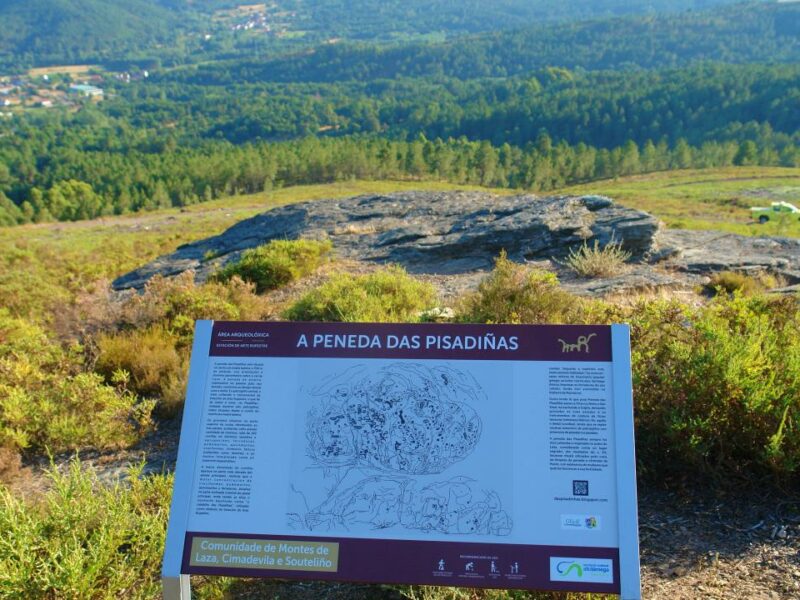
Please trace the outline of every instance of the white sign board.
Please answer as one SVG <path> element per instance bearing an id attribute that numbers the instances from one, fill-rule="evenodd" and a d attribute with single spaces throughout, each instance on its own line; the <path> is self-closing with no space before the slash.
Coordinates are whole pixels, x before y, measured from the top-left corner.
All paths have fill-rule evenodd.
<path id="1" fill-rule="evenodd" d="M 188 575 L 197 574 L 611 593 L 638 600 L 640 593 L 629 337 L 627 326 L 533 326 L 200 322 L 196 330 L 163 569 L 165 597 L 188 599 Z"/>

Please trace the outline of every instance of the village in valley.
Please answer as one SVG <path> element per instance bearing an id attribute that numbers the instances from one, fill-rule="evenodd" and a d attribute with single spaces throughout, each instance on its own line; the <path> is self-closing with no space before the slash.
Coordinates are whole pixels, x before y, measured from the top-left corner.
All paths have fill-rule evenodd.
<path id="1" fill-rule="evenodd" d="M 146 79 L 150 76 L 150 71 L 142 69 L 120 72 L 110 72 L 97 65 L 58 65 L 32 69 L 23 74 L 0 74 L 0 118 L 12 118 L 21 111 L 30 109 L 77 108 L 85 104 L 101 102 L 109 96 L 108 86 L 112 83 L 129 83 Z M 229 32 L 244 34 L 264 34 L 279 37 L 289 35 L 290 24 L 297 16 L 295 12 L 282 10 L 277 4 L 247 4 L 216 12 L 211 21 L 209 30 L 200 34 L 205 42 L 214 38 L 216 33 Z"/>
<path id="2" fill-rule="evenodd" d="M 296 11 L 287 11 L 275 3 L 261 3 L 259 4 L 244 4 L 228 9 L 220 10 L 215 13 L 213 20 L 225 29 L 234 32 L 243 32 L 247 31 L 282 36 L 288 32 L 291 23 L 297 16 Z M 206 39 L 210 38 L 212 34 L 206 34 Z"/>
<path id="3" fill-rule="evenodd" d="M 88 102 L 93 103 L 99 102 L 107 97 L 106 85 L 110 82 L 128 83 L 150 77 L 147 69 L 134 72 L 108 73 L 93 65 L 71 65 L 32 69 L 23 75 L 0 75 L 0 117 L 11 118 L 19 111 L 27 109 L 41 109 L 78 107 Z"/>

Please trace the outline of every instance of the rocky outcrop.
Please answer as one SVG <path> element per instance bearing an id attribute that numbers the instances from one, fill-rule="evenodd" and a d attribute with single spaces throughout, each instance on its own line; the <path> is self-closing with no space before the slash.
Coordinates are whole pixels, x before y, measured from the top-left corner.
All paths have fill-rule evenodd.
<path id="1" fill-rule="evenodd" d="M 199 281 L 227 262 L 235 260 L 246 250 L 276 239 L 329 238 L 340 256 L 384 263 L 398 263 L 415 273 L 456 274 L 490 268 L 494 258 L 504 249 L 512 259 L 520 261 L 565 256 L 569 250 L 587 239 L 597 239 L 602 246 L 614 239 L 622 241 L 637 261 L 655 252 L 654 238 L 660 223 L 649 214 L 615 205 L 611 199 L 600 196 L 565 196 L 540 198 L 532 195 L 500 196 L 477 192 L 405 192 L 394 194 L 300 203 L 274 209 L 238 223 L 220 235 L 186 245 L 114 281 L 115 289 L 140 288 L 155 274 L 171 276 L 193 268 Z"/>
<path id="2" fill-rule="evenodd" d="M 682 273 L 701 275 L 727 270 L 750 272 L 766 271 L 784 278 L 788 284 L 800 284 L 800 239 L 767 237 L 751 237 L 712 231 L 665 230 L 657 234 L 657 242 L 661 252 L 665 254 L 664 265 Z"/>
<path id="3" fill-rule="evenodd" d="M 667 230 L 661 227 L 657 219 L 646 213 L 617 205 L 602 195 L 541 197 L 531 195 L 499 196 L 478 192 L 408 192 L 301 203 L 277 208 L 238 223 L 220 235 L 189 244 L 114 281 L 115 289 L 141 289 L 153 275 L 173 276 L 191 268 L 200 282 L 224 264 L 238 259 L 244 251 L 276 239 L 330 238 L 339 257 L 379 263 L 399 263 L 412 273 L 473 283 L 480 279 L 470 275 L 491 268 L 494 258 L 504 249 L 513 261 L 545 264 L 561 272 L 566 288 L 579 294 L 602 295 L 646 289 L 692 287 L 707 282 L 709 275 L 720 270 L 767 271 L 782 276 L 790 293 L 800 284 L 800 239 L 749 237 L 710 231 Z M 604 279 L 582 280 L 570 276 L 557 262 L 585 240 L 598 241 L 602 246 L 616 239 L 632 254 L 630 268 L 624 273 Z"/>

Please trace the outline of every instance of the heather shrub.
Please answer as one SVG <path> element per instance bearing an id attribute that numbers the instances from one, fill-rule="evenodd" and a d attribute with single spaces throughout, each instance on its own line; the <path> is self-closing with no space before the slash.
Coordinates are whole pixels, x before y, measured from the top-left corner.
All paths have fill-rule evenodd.
<path id="1" fill-rule="evenodd" d="M 129 375 L 128 386 L 139 395 L 159 399 L 157 408 L 160 416 L 170 416 L 175 414 L 183 400 L 188 366 L 186 352 L 179 352 L 177 348 L 178 337 L 158 325 L 147 329 L 127 331 L 117 334 L 101 334 L 96 340 L 98 357 L 95 367 L 96 371 L 109 379 L 122 370 Z"/>
<path id="2" fill-rule="evenodd" d="M 4 307 L 14 316 L 40 321 L 47 320 L 55 306 L 60 306 L 69 301 L 69 292 L 66 288 L 67 284 L 64 280 L 64 270 L 60 271 L 61 280 L 52 275 L 53 263 L 62 263 L 57 251 L 42 244 L 34 243 L 20 236 L 12 242 L 9 238 L 0 239 L 0 306 Z"/>
<path id="3" fill-rule="evenodd" d="M 580 321 L 583 301 L 560 288 L 556 274 L 541 270 L 530 270 L 522 265 L 510 261 L 504 252 L 495 261 L 495 267 L 486 279 L 480 283 L 477 292 L 464 298 L 457 312 L 457 320 L 464 322 L 497 323 L 571 323 Z"/>
<path id="4" fill-rule="evenodd" d="M 637 425 L 637 450 L 641 467 L 646 473 L 659 476 L 668 469 L 687 469 L 702 472 L 726 470 L 744 472 L 753 469 L 770 469 L 783 474 L 796 471 L 800 464 L 800 312 L 796 298 L 745 297 L 736 292 L 732 297 L 718 297 L 706 307 L 692 308 L 673 302 L 643 303 L 630 311 L 633 345 L 633 370 Z"/>
<path id="5" fill-rule="evenodd" d="M 12 317 L 4 309 L 0 311 L 0 446 L 19 449 L 42 449 L 46 447 L 54 452 L 85 447 L 110 448 L 134 444 L 149 427 L 153 402 L 140 400 L 122 385 L 107 385 L 99 374 L 82 372 L 83 356 L 79 347 L 64 349 L 48 337 L 40 327 Z"/>
<path id="6" fill-rule="evenodd" d="M 95 370 L 109 379 L 117 372 L 122 371 L 129 374 L 129 388 L 140 395 L 158 400 L 157 413 L 166 417 L 176 414 L 183 403 L 191 344 L 193 337 L 195 321 L 201 319 L 226 320 L 258 320 L 268 313 L 266 301 L 254 293 L 254 286 L 235 276 L 225 283 L 214 282 L 202 285 L 195 285 L 193 273 L 185 273 L 172 279 L 154 277 L 146 286 L 142 294 L 133 294 L 111 313 L 115 315 L 114 328 L 94 336 Z"/>
<path id="7" fill-rule="evenodd" d="M 176 337 L 178 348 L 191 345 L 195 321 L 203 319 L 222 320 L 257 320 L 268 314 L 268 305 L 265 299 L 255 295 L 253 284 L 242 281 L 239 277 L 233 277 L 225 283 L 212 282 L 201 285 L 195 284 L 193 272 L 187 272 L 170 279 L 157 276 L 148 281 L 143 293 L 129 296 L 119 311 L 117 329 L 133 329 L 146 328 L 158 325 Z"/>
<path id="8" fill-rule="evenodd" d="M 53 468 L 49 473 L 53 486 L 40 501 L 34 504 L 14 496 L 0 485 L 0 597 L 10 600 L 30 600 L 56 598 L 104 599 L 111 598 L 148 599 L 158 597 L 161 589 L 160 570 L 172 484 L 171 476 L 141 477 L 140 470 L 134 468 L 125 484 L 108 485 L 100 482 L 93 471 L 82 469 L 76 459 L 64 474 Z"/>
<path id="9" fill-rule="evenodd" d="M 623 269 L 627 260 L 631 258 L 631 253 L 622 249 L 622 243 L 613 239 L 603 247 L 599 247 L 599 241 L 595 239 L 593 246 L 589 246 L 585 240 L 577 250 L 572 248 L 563 263 L 579 276 L 588 278 L 599 277 L 607 277 L 619 274 Z"/>
<path id="10" fill-rule="evenodd" d="M 216 274 L 215 279 L 224 282 L 236 276 L 255 285 L 256 294 L 280 287 L 311 273 L 319 267 L 331 252 L 333 246 L 329 240 L 318 241 L 314 240 L 300 239 L 298 240 L 276 240 L 244 252 L 238 261 L 228 264 Z"/>
<path id="11" fill-rule="evenodd" d="M 642 474 L 657 478 L 670 471 L 676 473 L 720 473 L 724 471 L 772 471 L 779 474 L 796 473 L 800 465 L 800 301 L 791 297 L 746 296 L 739 291 L 715 298 L 705 306 L 692 306 L 676 301 L 642 301 L 628 307 L 595 300 L 579 300 L 560 289 L 554 274 L 529 270 L 500 256 L 492 273 L 483 281 L 477 292 L 463 299 L 457 317 L 460 321 L 503 323 L 630 323 L 632 335 L 632 360 L 638 460 Z"/>
<path id="12" fill-rule="evenodd" d="M 366 275 L 335 274 L 323 284 L 305 295 L 286 310 L 284 315 L 287 319 L 303 321 L 381 322 L 404 321 L 416 321 L 423 310 L 433 307 L 436 297 L 435 290 L 431 285 L 414 279 L 398 266 L 391 266 Z"/>

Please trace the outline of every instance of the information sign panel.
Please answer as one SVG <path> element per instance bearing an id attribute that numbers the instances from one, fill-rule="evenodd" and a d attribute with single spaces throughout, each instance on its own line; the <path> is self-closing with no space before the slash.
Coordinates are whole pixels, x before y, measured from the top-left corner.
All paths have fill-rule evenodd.
<path id="1" fill-rule="evenodd" d="M 234 322 L 197 322 L 163 569 L 165 598 L 188 598 L 188 575 L 194 574 L 590 592 L 619 594 L 626 600 L 640 597 L 629 336 L 627 326 L 552 326 Z"/>

